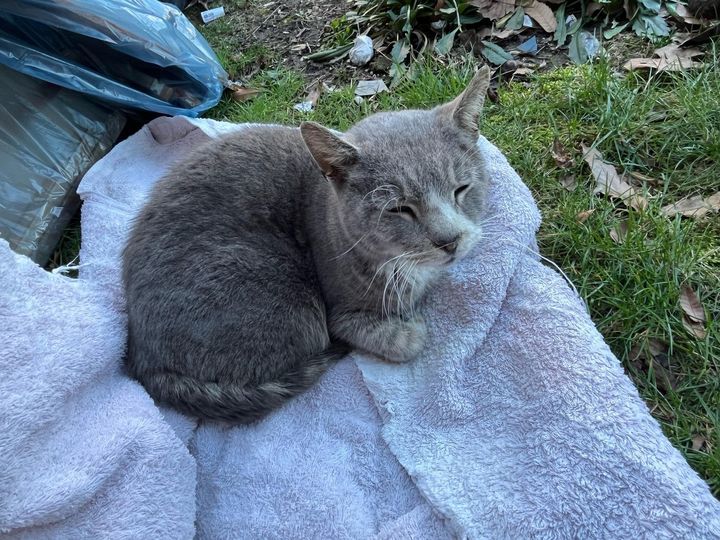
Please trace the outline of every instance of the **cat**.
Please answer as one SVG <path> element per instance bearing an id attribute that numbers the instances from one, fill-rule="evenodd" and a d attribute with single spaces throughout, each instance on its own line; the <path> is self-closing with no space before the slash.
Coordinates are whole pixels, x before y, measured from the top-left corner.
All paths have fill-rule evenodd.
<path id="1" fill-rule="evenodd" d="M 213 141 L 193 152 L 156 183 L 134 223 L 122 256 L 129 330 L 125 367 L 157 401 L 202 419 L 244 424 L 256 421 L 315 383 L 327 368 L 354 347 L 391 362 L 405 362 L 420 354 L 426 339 L 426 328 L 417 306 L 427 289 L 451 265 L 465 257 L 480 239 L 487 180 L 483 157 L 477 149 L 478 122 L 491 74 L 486 66 L 480 69 L 463 93 L 449 103 L 431 109 L 377 113 L 362 120 L 341 135 L 309 121 L 299 127 L 253 126 Z"/>

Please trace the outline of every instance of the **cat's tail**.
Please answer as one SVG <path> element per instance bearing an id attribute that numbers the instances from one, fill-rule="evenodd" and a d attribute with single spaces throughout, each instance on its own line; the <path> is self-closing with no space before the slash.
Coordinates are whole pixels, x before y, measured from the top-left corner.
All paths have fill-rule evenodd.
<path id="1" fill-rule="evenodd" d="M 340 359 L 350 351 L 349 346 L 333 342 L 328 348 L 306 361 L 295 369 L 285 373 L 277 380 L 265 382 L 256 386 L 248 386 L 229 383 L 218 383 L 201 381 L 191 377 L 171 372 L 148 373 L 138 378 L 151 396 L 160 402 L 168 404 L 184 413 L 205 419 L 235 423 L 246 424 L 262 418 L 291 398 L 305 391 L 315 383 L 331 364 Z"/>

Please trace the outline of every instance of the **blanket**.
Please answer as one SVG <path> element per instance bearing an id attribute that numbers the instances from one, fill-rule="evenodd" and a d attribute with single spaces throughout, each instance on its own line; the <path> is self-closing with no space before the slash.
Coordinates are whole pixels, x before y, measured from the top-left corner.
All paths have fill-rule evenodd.
<path id="1" fill-rule="evenodd" d="M 119 145 L 89 171 L 78 188 L 83 199 L 81 270 L 77 281 L 45 272 L 0 242 L 0 434 L 0 531 L 12 538 L 463 538 L 720 538 L 720 504 L 665 436 L 588 316 L 584 304 L 558 274 L 541 263 L 533 249 L 540 216 L 531 195 L 497 148 L 481 137 L 478 143 L 487 160 L 492 221 L 486 240 L 434 288 L 422 306 L 429 326 L 429 345 L 411 364 L 389 364 L 356 352 L 332 367 L 316 386 L 255 425 L 232 427 L 203 423 L 155 405 L 139 385 L 123 376 L 120 368 L 126 330 L 120 272 L 121 250 L 133 218 L 151 187 L 168 166 L 211 137 L 247 126 L 181 118 L 159 118 Z"/>

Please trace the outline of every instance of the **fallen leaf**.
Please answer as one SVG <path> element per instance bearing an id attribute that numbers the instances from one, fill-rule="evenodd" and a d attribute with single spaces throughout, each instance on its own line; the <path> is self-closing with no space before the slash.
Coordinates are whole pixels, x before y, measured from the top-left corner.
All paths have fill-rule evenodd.
<path id="1" fill-rule="evenodd" d="M 593 212 L 594 214 L 595 210 L 595 209 L 590 209 L 588 210 L 579 212 L 576 216 L 577 221 L 581 223 L 585 222 Z"/>
<path id="2" fill-rule="evenodd" d="M 672 204 L 665 206 L 661 209 L 661 213 L 668 217 L 673 217 L 678 214 L 680 214 L 685 217 L 691 217 L 697 219 L 701 218 L 713 210 L 717 210 L 719 205 L 712 205 L 715 197 L 720 204 L 720 192 L 704 200 L 700 195 L 682 199 Z"/>
<path id="3" fill-rule="evenodd" d="M 626 205 L 638 210 L 645 210 L 647 207 L 647 202 L 645 198 L 637 192 L 637 190 L 619 177 L 614 166 L 604 161 L 600 152 L 593 148 L 588 148 L 582 144 L 583 157 L 590 167 L 593 175 L 596 181 L 596 187 L 593 193 L 601 193 L 622 200 Z"/>
<path id="4" fill-rule="evenodd" d="M 527 76 L 534 73 L 535 71 L 534 69 L 525 67 L 519 67 L 514 71 L 514 75 L 521 76 Z"/>
<path id="5" fill-rule="evenodd" d="M 573 160 L 557 137 L 553 140 L 552 154 L 558 167 L 562 168 L 566 168 L 573 165 Z"/>
<path id="6" fill-rule="evenodd" d="M 488 61 L 495 65 L 501 65 L 508 61 L 513 59 L 513 56 L 498 45 L 488 41 L 482 41 L 483 46 L 482 53 Z"/>
<path id="7" fill-rule="evenodd" d="M 701 67 L 702 64 L 693 60 L 694 57 L 703 55 L 702 51 L 696 48 L 682 48 L 678 43 L 670 43 L 670 44 L 658 49 L 654 51 L 654 55 L 658 58 L 635 58 L 630 60 L 624 64 L 623 68 L 627 70 L 648 69 L 654 69 L 659 72 L 666 71 L 681 71 L 694 68 Z"/>
<path id="8" fill-rule="evenodd" d="M 523 27 L 524 11 L 523 7 L 518 7 L 512 15 L 508 19 L 504 27 L 505 29 L 514 30 L 519 30 Z"/>
<path id="9" fill-rule="evenodd" d="M 708 41 L 713 37 L 720 34 L 720 23 L 717 23 L 698 33 L 692 33 L 688 39 L 686 39 L 680 43 L 681 46 L 692 45 L 696 45 L 704 43 Z"/>
<path id="10" fill-rule="evenodd" d="M 664 342 L 655 338 L 650 338 L 648 341 L 648 349 L 652 355 L 652 356 L 657 358 L 663 355 L 667 358 L 668 347 L 667 343 Z"/>
<path id="11" fill-rule="evenodd" d="M 482 16 L 494 21 L 499 19 L 511 12 L 515 10 L 515 6 L 514 2 L 499 0 L 470 0 L 470 4 L 476 7 L 479 14 Z"/>
<path id="12" fill-rule="evenodd" d="M 359 81 L 356 87 L 355 92 L 355 96 L 373 96 L 382 92 L 388 91 L 387 87 L 383 80 L 379 79 L 373 80 L 367 80 Z"/>
<path id="13" fill-rule="evenodd" d="M 683 285 L 680 292 L 679 301 L 681 307 L 683 311 L 683 326 L 693 335 L 699 339 L 704 339 L 707 334 L 705 327 L 705 313 L 702 305 L 695 291 L 689 285 Z"/>
<path id="14" fill-rule="evenodd" d="M 628 226 L 626 221 L 621 221 L 609 232 L 610 236 L 613 241 L 618 244 L 623 244 L 627 236 Z"/>
<path id="15" fill-rule="evenodd" d="M 315 84 L 311 89 L 306 97 L 306 101 L 310 101 L 314 107 L 317 103 L 324 87 L 320 84 Z"/>
<path id="16" fill-rule="evenodd" d="M 603 32 L 603 37 L 608 40 L 613 38 L 621 32 L 627 27 L 629 23 L 625 23 L 620 25 L 615 26 Z"/>
<path id="17" fill-rule="evenodd" d="M 233 91 L 232 95 L 232 99 L 239 102 L 244 102 L 254 98 L 258 95 L 259 91 L 258 89 L 248 88 L 244 87 L 240 87 Z"/>
<path id="18" fill-rule="evenodd" d="M 525 14 L 530 16 L 534 20 L 542 27 L 545 32 L 550 33 L 554 33 L 557 27 L 557 22 L 554 14 L 551 8 L 542 2 L 536 1 L 525 9 Z"/>
<path id="19" fill-rule="evenodd" d="M 560 179 L 561 185 L 568 191 L 573 192 L 577 187 L 577 181 L 575 175 L 567 175 Z"/>
<path id="20" fill-rule="evenodd" d="M 682 309 L 685 314 L 692 322 L 705 323 L 705 311 L 695 291 L 689 286 L 689 285 L 685 284 L 681 287 L 679 301 Z"/>
<path id="21" fill-rule="evenodd" d="M 518 30 L 510 29 L 505 29 L 496 32 L 492 32 L 491 36 L 501 40 L 502 40 L 506 39 L 519 33 L 520 32 Z"/>
<path id="22" fill-rule="evenodd" d="M 706 444 L 707 440 L 704 436 L 700 435 L 696 435 L 692 437 L 692 450 L 695 451 L 701 451 Z"/>
<path id="23" fill-rule="evenodd" d="M 660 182 L 658 180 L 643 174 L 634 171 L 632 172 L 628 172 L 628 175 L 633 179 L 641 183 L 645 183 L 649 184 L 653 186 L 659 186 Z"/>
<path id="24" fill-rule="evenodd" d="M 684 315 L 683 320 L 683 324 L 684 328 L 694 336 L 699 339 L 703 339 L 707 336 L 707 332 L 705 328 L 702 324 L 691 321 L 686 317 Z"/>
<path id="25" fill-rule="evenodd" d="M 703 21 L 692 14 L 685 5 L 677 3 L 666 3 L 665 6 L 670 14 L 677 20 L 685 23 L 689 25 L 702 25 Z"/>

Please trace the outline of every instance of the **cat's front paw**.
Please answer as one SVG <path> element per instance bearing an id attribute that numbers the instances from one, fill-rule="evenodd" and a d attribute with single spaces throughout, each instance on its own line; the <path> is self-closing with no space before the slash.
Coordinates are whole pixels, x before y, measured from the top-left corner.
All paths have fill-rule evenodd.
<path id="1" fill-rule="evenodd" d="M 416 357 L 424 348 L 427 337 L 427 329 L 424 321 L 418 317 L 409 321 L 397 319 L 388 321 L 388 325 L 385 346 L 381 356 L 389 361 L 396 362 L 406 362 Z"/>

